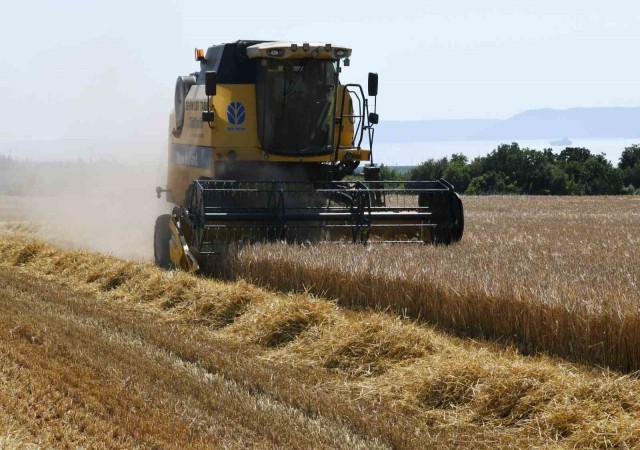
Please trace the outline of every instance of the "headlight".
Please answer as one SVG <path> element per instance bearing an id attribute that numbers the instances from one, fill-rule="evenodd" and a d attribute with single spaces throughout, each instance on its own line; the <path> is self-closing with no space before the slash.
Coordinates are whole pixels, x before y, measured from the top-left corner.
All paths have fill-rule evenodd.
<path id="1" fill-rule="evenodd" d="M 268 55 L 272 57 L 280 57 L 284 56 L 285 52 L 285 50 L 281 49 L 273 49 L 268 51 Z"/>

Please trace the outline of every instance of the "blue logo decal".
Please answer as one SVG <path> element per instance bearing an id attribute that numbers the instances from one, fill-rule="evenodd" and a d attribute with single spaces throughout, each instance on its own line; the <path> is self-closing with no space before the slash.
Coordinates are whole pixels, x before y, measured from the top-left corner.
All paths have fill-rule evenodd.
<path id="1" fill-rule="evenodd" d="M 233 102 L 228 105 L 227 111 L 227 117 L 230 124 L 235 125 L 241 125 L 245 120 L 246 116 L 245 112 L 245 108 L 243 104 L 239 102 Z"/>

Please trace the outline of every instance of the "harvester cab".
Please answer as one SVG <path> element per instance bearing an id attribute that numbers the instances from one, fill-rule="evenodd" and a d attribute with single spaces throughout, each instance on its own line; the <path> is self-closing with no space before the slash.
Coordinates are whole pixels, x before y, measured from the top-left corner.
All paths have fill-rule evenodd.
<path id="1" fill-rule="evenodd" d="M 154 236 L 155 261 L 158 265 L 196 271 L 232 242 L 349 242 L 366 244 L 372 242 L 449 243 L 461 240 L 464 226 L 462 202 L 449 183 L 444 180 L 403 183 L 382 180 L 380 167 L 373 165 L 374 126 L 380 121 L 376 109 L 378 75 L 369 73 L 367 94 L 359 84 L 342 84 L 340 78 L 343 68 L 350 65 L 351 49 L 329 43 L 239 41 L 194 51 L 201 70 L 186 76 L 178 77 L 175 90 L 175 108 L 170 117 L 169 136 L 168 179 L 166 188 L 157 188 L 158 198 L 163 193 L 174 206 L 172 214 L 157 218 Z M 353 174 L 364 163 L 363 176 Z M 374 105 L 370 111 L 370 96 Z"/>

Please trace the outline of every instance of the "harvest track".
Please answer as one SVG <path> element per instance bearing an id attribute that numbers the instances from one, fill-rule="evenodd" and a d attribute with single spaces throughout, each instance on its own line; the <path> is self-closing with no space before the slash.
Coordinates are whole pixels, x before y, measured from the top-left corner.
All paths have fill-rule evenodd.
<path id="1" fill-rule="evenodd" d="M 22 225 L 2 225 L 6 233 L 0 237 L 0 357 L 0 444 L 12 447 L 150 447 L 305 448 L 483 448 L 540 446 L 622 448 L 640 445 L 640 383 L 635 379 L 544 357 L 525 357 L 502 347 L 453 338 L 427 327 L 381 313 L 345 311 L 331 302 L 301 294 L 275 294 L 244 283 L 223 283 L 92 253 L 60 250 L 35 240 Z"/>

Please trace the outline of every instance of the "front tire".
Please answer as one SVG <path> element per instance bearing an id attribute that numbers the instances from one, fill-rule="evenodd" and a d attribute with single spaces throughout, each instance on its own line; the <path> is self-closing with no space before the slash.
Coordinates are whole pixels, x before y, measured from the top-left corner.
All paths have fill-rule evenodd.
<path id="1" fill-rule="evenodd" d="M 170 269 L 175 268 L 170 257 L 170 247 L 171 233 L 169 225 L 171 218 L 171 214 L 165 214 L 160 216 L 156 220 L 154 230 L 154 254 L 155 264 L 161 268 Z"/>

